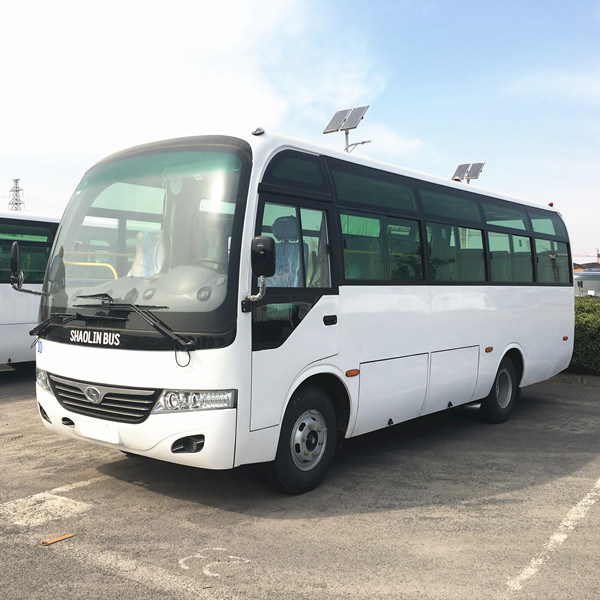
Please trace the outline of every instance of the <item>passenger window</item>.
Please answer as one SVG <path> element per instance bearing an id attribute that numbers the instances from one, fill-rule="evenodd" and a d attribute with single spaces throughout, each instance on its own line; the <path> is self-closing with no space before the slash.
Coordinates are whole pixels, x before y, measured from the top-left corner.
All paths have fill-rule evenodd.
<path id="1" fill-rule="evenodd" d="M 273 237 L 275 241 L 276 263 L 276 270 L 274 275 L 266 280 L 267 287 L 331 287 L 331 277 L 328 234 L 326 216 L 324 211 L 271 203 L 265 203 L 260 235 Z"/>
<path id="2" fill-rule="evenodd" d="M 534 232 L 554 236 L 567 238 L 567 234 L 565 226 L 563 222 L 557 214 L 550 211 L 545 211 L 543 210 L 528 208 Z"/>
<path id="3" fill-rule="evenodd" d="M 302 208 L 300 210 L 302 229 L 302 237 L 308 251 L 305 281 L 306 287 L 311 287 L 326 288 L 331 286 L 331 278 L 327 224 L 324 211 Z"/>
<path id="4" fill-rule="evenodd" d="M 318 157 L 313 155 L 290 150 L 285 150 L 276 155 L 268 165 L 262 183 L 289 188 L 320 193 L 329 195 L 328 187 L 322 172 L 322 168 Z"/>
<path id="5" fill-rule="evenodd" d="M 531 244 L 529 238 L 496 232 L 488 232 L 488 237 L 490 253 L 491 277 L 492 282 L 533 283 L 533 267 L 531 257 Z"/>
<path id="6" fill-rule="evenodd" d="M 523 230 L 527 230 L 527 217 L 525 209 L 520 207 L 497 203 L 487 202 L 481 202 L 484 213 L 486 223 L 492 226 L 509 228 Z"/>
<path id="7" fill-rule="evenodd" d="M 380 207 L 391 208 L 398 211 L 416 213 L 416 206 L 413 189 L 409 184 L 409 180 L 401 176 L 358 165 L 330 159 L 329 165 L 338 200 L 343 204 L 347 203 L 369 205 Z"/>
<path id="8" fill-rule="evenodd" d="M 471 198 L 456 195 L 449 193 L 442 193 L 424 188 L 419 190 L 423 206 L 425 213 L 434 217 L 445 219 L 459 220 L 464 222 L 479 223 L 480 219 L 479 211 L 477 202 Z"/>
<path id="9" fill-rule="evenodd" d="M 567 244 L 550 240 L 535 239 L 535 243 L 538 275 L 538 282 L 543 283 L 561 283 L 566 284 L 570 283 L 571 272 L 569 267 L 568 252 Z"/>
<path id="10" fill-rule="evenodd" d="M 483 250 L 483 239 L 481 230 L 455 226 L 446 224 L 430 223 L 427 227 L 429 250 L 429 263 L 430 277 L 432 281 L 447 281 L 478 282 L 485 281 L 485 262 Z"/>
<path id="11" fill-rule="evenodd" d="M 343 243 L 344 271 L 346 279 L 359 280 L 383 280 L 385 276 L 385 267 L 382 243 L 382 230 L 380 217 L 362 216 L 347 214 L 340 214 Z"/>
<path id="12" fill-rule="evenodd" d="M 390 266 L 390 280 L 422 280 L 423 274 L 419 225 L 417 221 L 403 219 L 387 218 L 387 242 Z"/>

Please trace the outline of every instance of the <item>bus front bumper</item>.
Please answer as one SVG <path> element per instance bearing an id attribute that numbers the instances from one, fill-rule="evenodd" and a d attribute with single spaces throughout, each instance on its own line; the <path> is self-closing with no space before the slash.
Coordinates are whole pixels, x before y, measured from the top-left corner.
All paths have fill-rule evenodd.
<path id="1" fill-rule="evenodd" d="M 208 469 L 231 469 L 234 465 L 234 459 L 236 428 L 236 409 L 204 410 L 195 412 L 152 414 L 143 422 L 138 424 L 119 423 L 86 416 L 69 411 L 62 407 L 53 395 L 36 385 L 38 407 L 43 424 L 50 430 L 66 437 L 82 440 L 118 450 L 174 463 Z"/>

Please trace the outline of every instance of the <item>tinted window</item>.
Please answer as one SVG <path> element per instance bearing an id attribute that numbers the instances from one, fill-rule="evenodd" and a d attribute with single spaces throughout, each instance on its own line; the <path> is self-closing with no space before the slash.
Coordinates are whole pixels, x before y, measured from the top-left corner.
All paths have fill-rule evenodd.
<path id="1" fill-rule="evenodd" d="M 54 226 L 21 220 L 15 221 L 11 220 L 0 222 L 0 282 L 7 284 L 10 280 L 10 252 L 13 241 L 19 241 L 19 268 L 23 271 L 26 283 L 42 283 L 53 239 Z"/>
<path id="2" fill-rule="evenodd" d="M 407 183 L 403 177 L 374 169 L 331 160 L 329 164 L 338 200 L 342 203 L 361 204 L 371 205 L 375 207 L 391 208 L 403 212 L 417 212 L 412 188 Z"/>
<path id="3" fill-rule="evenodd" d="M 538 282 L 543 283 L 561 283 L 566 284 L 570 283 L 571 272 L 569 262 L 567 244 L 550 240 L 545 240 L 535 239 L 535 245 L 537 262 L 538 278 Z"/>
<path id="4" fill-rule="evenodd" d="M 382 226 L 380 217 L 340 214 L 343 243 L 344 270 L 346 279 L 363 280 L 380 280 L 384 279 L 385 268 L 382 238 Z"/>
<path id="5" fill-rule="evenodd" d="M 422 259 L 419 226 L 418 221 L 403 219 L 387 218 L 387 244 L 389 259 L 389 280 L 421 280 L 423 276 Z"/>
<path id="6" fill-rule="evenodd" d="M 431 281 L 448 281 L 475 282 L 485 281 L 485 262 L 483 250 L 483 238 L 480 230 L 445 224 L 431 223 L 427 225 L 429 249 L 429 272 Z"/>
<path id="7" fill-rule="evenodd" d="M 274 157 L 269 164 L 265 172 L 263 179 L 263 183 L 321 193 L 328 193 L 329 191 L 324 179 L 319 158 L 316 156 L 289 150 L 281 152 Z"/>
<path id="8" fill-rule="evenodd" d="M 517 206 L 505 204 L 499 204 L 483 201 L 482 206 L 486 223 L 489 225 L 523 230 L 527 230 L 527 217 L 525 209 Z"/>
<path id="9" fill-rule="evenodd" d="M 265 281 L 268 287 L 330 287 L 331 283 L 330 262 L 328 249 L 329 243 L 325 212 L 324 211 L 272 203 L 265 203 L 261 231 L 261 235 L 273 237 L 275 241 L 276 263 L 276 273 Z"/>
<path id="10" fill-rule="evenodd" d="M 490 252 L 491 278 L 492 282 L 504 282 L 527 283 L 533 282 L 533 266 L 531 258 L 531 245 L 530 238 L 497 232 L 489 232 L 488 236 Z"/>
<path id="11" fill-rule="evenodd" d="M 449 193 L 443 193 L 424 188 L 419 189 L 424 211 L 427 215 L 461 221 L 479 223 L 480 219 L 477 202 L 471 198 L 463 197 Z"/>
<path id="12" fill-rule="evenodd" d="M 411 281 L 423 279 L 422 254 L 418 221 L 391 217 L 353 214 L 340 214 L 343 240 L 343 250 L 345 278 L 352 280 Z"/>
<path id="13" fill-rule="evenodd" d="M 567 234 L 564 224 L 560 217 L 555 213 L 542 210 L 529 208 L 528 210 L 531 220 L 534 232 L 542 234 L 553 235 L 566 238 Z"/>

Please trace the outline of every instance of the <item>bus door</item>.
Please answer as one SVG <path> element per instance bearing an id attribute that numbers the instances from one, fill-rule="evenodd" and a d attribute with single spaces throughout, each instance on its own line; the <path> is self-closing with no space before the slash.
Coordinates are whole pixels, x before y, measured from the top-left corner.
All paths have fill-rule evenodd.
<path id="1" fill-rule="evenodd" d="M 329 204 L 322 202 L 299 201 L 282 195 L 262 193 L 259 208 L 257 234 L 275 238 L 276 273 L 266 280 L 267 287 L 265 297 L 252 306 L 252 388 L 251 429 L 255 430 L 279 424 L 285 399 L 290 391 L 290 385 L 307 365 L 339 353 L 338 316 L 339 298 L 332 282 Z"/>

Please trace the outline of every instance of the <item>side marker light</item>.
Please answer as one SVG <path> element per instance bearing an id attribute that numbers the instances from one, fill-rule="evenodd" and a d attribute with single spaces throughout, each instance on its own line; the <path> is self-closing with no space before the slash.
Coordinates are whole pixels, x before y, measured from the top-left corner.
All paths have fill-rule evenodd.
<path id="1" fill-rule="evenodd" d="M 354 377 L 359 375 L 360 371 L 359 369 L 351 369 L 347 371 L 345 373 L 347 377 Z"/>
<path id="2" fill-rule="evenodd" d="M 490 347 L 486 347 L 485 350 L 486 353 L 491 353 L 493 351 L 493 347 L 489 346 Z"/>

